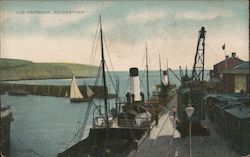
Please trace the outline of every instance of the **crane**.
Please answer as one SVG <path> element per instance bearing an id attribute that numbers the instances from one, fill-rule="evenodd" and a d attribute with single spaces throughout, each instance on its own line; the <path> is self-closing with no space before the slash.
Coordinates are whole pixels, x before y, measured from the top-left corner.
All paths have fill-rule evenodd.
<path id="1" fill-rule="evenodd" d="M 195 81 L 199 81 L 203 82 L 204 76 L 204 67 L 205 55 L 204 51 L 205 53 L 205 36 L 206 32 L 204 27 L 203 26 L 199 32 L 199 37 L 197 46 L 196 53 L 195 57 L 194 62 L 192 73 L 192 82 Z"/>

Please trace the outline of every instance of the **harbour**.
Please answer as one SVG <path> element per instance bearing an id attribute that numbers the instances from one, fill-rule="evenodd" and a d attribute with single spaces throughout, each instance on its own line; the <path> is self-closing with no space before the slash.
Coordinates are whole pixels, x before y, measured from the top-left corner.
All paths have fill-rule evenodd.
<path id="1" fill-rule="evenodd" d="M 9 96 L 7 91 L 5 94 L 1 96 L 1 102 L 5 104 L 10 104 L 13 112 L 14 121 L 12 121 L 11 128 L 10 136 L 11 141 L 10 148 L 10 157 L 23 157 L 27 156 L 36 157 L 37 155 L 31 152 L 34 151 L 43 156 L 56 156 L 59 152 L 63 151 L 70 141 L 76 132 L 76 128 L 78 124 L 78 119 L 80 115 L 80 111 L 83 110 L 82 112 L 85 113 L 87 106 L 88 102 L 79 103 L 75 104 L 71 104 L 69 98 L 62 97 L 46 96 L 42 96 L 34 95 L 30 94 L 26 96 Z M 124 88 L 128 90 L 127 85 L 127 80 L 128 72 L 117 72 L 118 76 L 121 78 L 120 83 L 121 88 Z M 155 72 L 150 72 L 151 77 L 150 86 L 154 88 L 153 82 L 159 82 L 158 71 L 153 71 Z M 89 131 L 92 126 L 92 114 L 90 114 L 83 137 L 85 139 L 88 135 Z M 59 84 L 65 84 L 65 80 L 61 80 L 62 83 L 60 83 L 60 80 L 53 80 Z M 110 99 L 110 104 L 114 104 L 115 99 Z M 94 99 L 95 102 L 98 103 L 102 100 L 99 99 Z M 175 78 L 171 74 L 170 79 Z M 70 78 L 67 82 L 67 84 L 70 84 Z M 52 82 L 50 79 L 47 83 L 48 84 Z M 174 80 L 177 84 L 178 84 L 178 80 Z M 142 88 L 143 92 L 147 89 Z M 93 113 L 93 107 L 90 113 Z M 79 122 L 83 122 L 83 118 Z M 19 140 L 23 141 L 21 144 Z M 46 82 L 44 79 L 42 82 Z M 22 83 L 25 81 L 19 81 Z M 82 81 L 78 83 L 80 85 Z M 65 138 L 60 138 L 63 136 Z M 33 145 L 29 143 L 34 143 Z M 31 149 L 32 151 L 28 151 Z M 110 84 L 111 82 L 107 83 Z"/>
<path id="2" fill-rule="evenodd" d="M 124 1 L 120 2 L 110 1 L 68 1 L 35 2 L 29 1 L 0 1 L 3 16 L 1 34 L 0 69 L 0 95 L 1 121 L 0 157 L 7 157 L 149 157 L 153 156 L 168 157 L 250 157 L 250 73 L 249 38 L 248 17 L 249 1 L 243 0 L 230 2 L 220 1 L 134 1 Z"/>

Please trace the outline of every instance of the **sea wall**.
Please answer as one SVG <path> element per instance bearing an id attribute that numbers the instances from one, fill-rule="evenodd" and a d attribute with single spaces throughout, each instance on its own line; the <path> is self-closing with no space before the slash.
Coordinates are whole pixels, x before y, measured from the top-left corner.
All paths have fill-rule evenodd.
<path id="1" fill-rule="evenodd" d="M 29 93 L 30 94 L 35 95 L 48 96 L 65 97 L 69 97 L 70 91 L 70 86 L 60 85 L 43 85 L 25 84 L 14 84 L 4 83 L 0 83 L 0 89 L 1 93 L 15 91 L 24 91 Z M 103 97 L 104 89 L 104 87 L 100 86 L 89 86 L 90 88 L 94 93 L 94 97 L 97 98 Z M 82 94 L 86 97 L 86 86 L 79 86 L 79 88 Z M 116 95 L 112 94 L 109 94 L 109 97 L 113 97 Z M 106 90 L 107 92 L 107 89 Z"/>

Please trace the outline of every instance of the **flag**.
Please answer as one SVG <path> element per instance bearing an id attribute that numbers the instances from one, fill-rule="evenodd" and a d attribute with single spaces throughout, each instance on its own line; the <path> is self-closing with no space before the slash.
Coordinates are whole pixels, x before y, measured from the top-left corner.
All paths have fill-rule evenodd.
<path id="1" fill-rule="evenodd" d="M 224 45 L 222 47 L 223 51 L 225 48 L 225 42 Z"/>

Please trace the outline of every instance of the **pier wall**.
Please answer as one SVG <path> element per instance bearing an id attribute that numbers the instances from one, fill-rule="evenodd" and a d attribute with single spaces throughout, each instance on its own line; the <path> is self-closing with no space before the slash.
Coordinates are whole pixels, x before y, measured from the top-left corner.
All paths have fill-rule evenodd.
<path id="1" fill-rule="evenodd" d="M 10 153 L 10 129 L 11 121 L 13 120 L 12 116 L 12 112 L 11 112 L 10 108 L 1 108 L 1 112 L 0 117 L 1 117 L 0 124 L 1 135 L 0 136 L 1 137 L 0 142 L 0 151 L 4 156 L 8 157 Z"/>
<path id="2" fill-rule="evenodd" d="M 64 97 L 69 97 L 70 93 L 70 86 L 60 85 L 42 85 L 24 84 L 14 84 L 4 83 L 0 83 L 0 89 L 1 93 L 6 92 L 8 92 L 14 90 L 19 90 L 27 92 L 30 94 L 35 95 L 47 96 Z M 97 98 L 99 98 L 103 96 L 104 91 L 104 87 L 100 86 L 89 86 L 94 93 L 94 97 Z M 87 96 L 86 91 L 86 86 L 79 86 L 79 88 L 81 92 L 85 97 Z M 115 95 L 109 95 L 110 97 Z M 107 92 L 107 89 L 106 90 Z"/>

